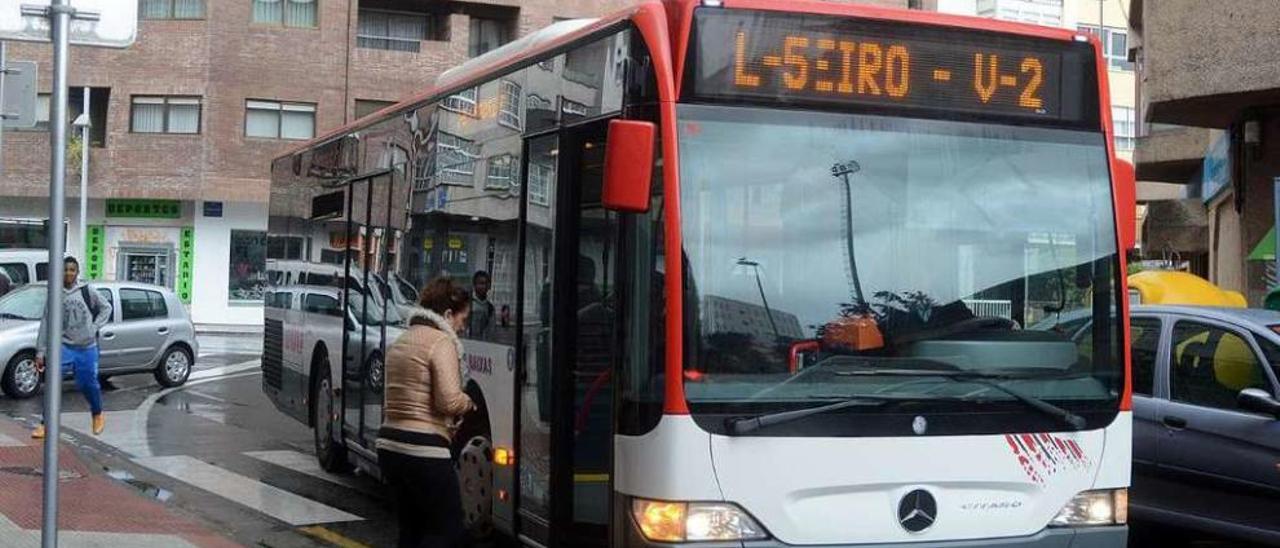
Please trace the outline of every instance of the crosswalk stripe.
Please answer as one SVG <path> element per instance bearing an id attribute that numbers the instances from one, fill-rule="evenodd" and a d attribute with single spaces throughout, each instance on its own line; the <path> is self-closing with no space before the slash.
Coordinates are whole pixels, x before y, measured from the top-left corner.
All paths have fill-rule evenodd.
<path id="1" fill-rule="evenodd" d="M 254 451 L 242 453 L 246 456 L 342 486 L 359 489 L 360 485 L 350 477 L 337 475 L 326 472 L 320 467 L 316 457 L 291 450 L 275 450 L 273 451 Z"/>
<path id="2" fill-rule="evenodd" d="M 137 412 L 133 410 L 124 411 L 108 411 L 104 412 L 106 427 L 101 435 L 93 436 L 91 429 L 91 414 L 85 412 L 67 413 L 62 413 L 62 426 L 86 436 L 90 436 L 131 456 L 143 456 L 150 455 L 150 444 L 147 436 L 145 423 L 140 423 L 136 420 Z"/>
<path id="3" fill-rule="evenodd" d="M 18 447 L 25 446 L 26 444 L 12 437 L 6 435 L 0 432 L 0 447 Z"/>
<path id="4" fill-rule="evenodd" d="M 218 467 L 186 455 L 147 457 L 133 459 L 136 463 L 257 511 L 294 526 L 362 520 L 360 517 Z"/>

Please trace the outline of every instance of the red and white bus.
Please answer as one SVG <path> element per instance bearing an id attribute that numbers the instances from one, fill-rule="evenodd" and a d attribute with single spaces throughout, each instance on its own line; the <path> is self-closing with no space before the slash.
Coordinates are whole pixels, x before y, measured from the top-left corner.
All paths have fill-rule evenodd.
<path id="1" fill-rule="evenodd" d="M 427 91 L 315 140 L 273 162 L 268 260 L 314 274 L 307 262 L 335 265 L 328 276 L 276 276 L 267 296 L 263 388 L 281 410 L 315 427 L 317 456 L 326 469 L 377 471 L 374 443 L 381 420 L 382 356 L 422 283 L 443 274 L 475 286 L 472 322 L 465 336 L 468 391 L 479 404 L 455 440 L 468 519 L 476 533 L 501 533 L 533 546 L 878 546 L 911 542 L 913 546 L 1124 546 L 1132 431 L 1123 253 L 1133 241 L 1133 169 L 1114 157 L 1105 61 L 1095 38 L 1068 30 L 912 11 L 799 0 L 648 0 L 607 18 L 559 22 L 448 71 Z"/>

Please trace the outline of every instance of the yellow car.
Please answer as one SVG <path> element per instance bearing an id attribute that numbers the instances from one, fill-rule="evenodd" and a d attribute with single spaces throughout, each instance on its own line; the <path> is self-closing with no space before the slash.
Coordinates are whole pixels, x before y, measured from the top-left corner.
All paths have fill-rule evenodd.
<path id="1" fill-rule="evenodd" d="M 1136 273 L 1128 276 L 1128 282 L 1131 304 L 1158 305 L 1194 305 L 1239 308 L 1247 307 L 1246 299 L 1241 293 L 1222 289 L 1202 278 L 1186 272 L 1174 271 L 1149 270 Z"/>

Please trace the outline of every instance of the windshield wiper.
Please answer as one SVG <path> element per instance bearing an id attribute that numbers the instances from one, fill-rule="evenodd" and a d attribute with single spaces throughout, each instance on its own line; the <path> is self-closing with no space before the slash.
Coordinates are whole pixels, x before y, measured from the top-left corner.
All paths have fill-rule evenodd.
<path id="1" fill-rule="evenodd" d="M 34 320 L 36 318 L 31 318 L 11 313 L 5 312 L 0 312 L 0 319 L 30 320 Z"/>
<path id="2" fill-rule="evenodd" d="M 958 382 L 967 382 L 988 386 L 1006 394 L 1034 409 L 1059 420 L 1076 430 L 1084 430 L 1087 421 L 1079 415 L 1041 399 L 1000 383 L 999 380 L 1014 380 L 1070 378 L 1075 375 L 1023 375 L 1008 373 L 990 373 L 974 371 L 950 370 L 871 369 L 856 369 L 849 371 L 843 371 L 836 374 L 845 375 L 923 377 L 936 377 Z"/>
<path id="3" fill-rule="evenodd" d="M 815 415 L 857 406 L 877 406 L 896 402 L 933 401 L 943 399 L 955 399 L 950 398 L 909 394 L 869 394 L 855 396 L 828 404 L 795 410 L 763 414 L 750 417 L 734 417 L 726 420 L 726 426 L 730 434 L 737 435 L 745 434 L 766 427 L 794 421 Z"/>

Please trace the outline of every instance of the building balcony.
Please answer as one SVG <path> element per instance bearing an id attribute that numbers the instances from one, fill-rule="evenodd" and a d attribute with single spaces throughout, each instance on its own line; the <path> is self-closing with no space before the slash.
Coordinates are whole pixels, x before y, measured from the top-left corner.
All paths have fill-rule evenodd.
<path id="1" fill-rule="evenodd" d="M 1195 127 L 1174 126 L 1153 131 L 1148 135 L 1137 139 L 1134 154 L 1134 162 L 1137 180 L 1171 183 L 1187 184 L 1200 168 L 1207 148 L 1215 134 L 1221 131 Z"/>
<path id="2" fill-rule="evenodd" d="M 1224 128 L 1249 108 L 1280 103 L 1280 58 L 1274 53 L 1280 49 L 1280 12 L 1271 2 L 1205 2 L 1201 0 L 1132 0 L 1130 18 L 1132 27 L 1140 36 L 1142 83 L 1147 121 L 1157 123 Z"/>

